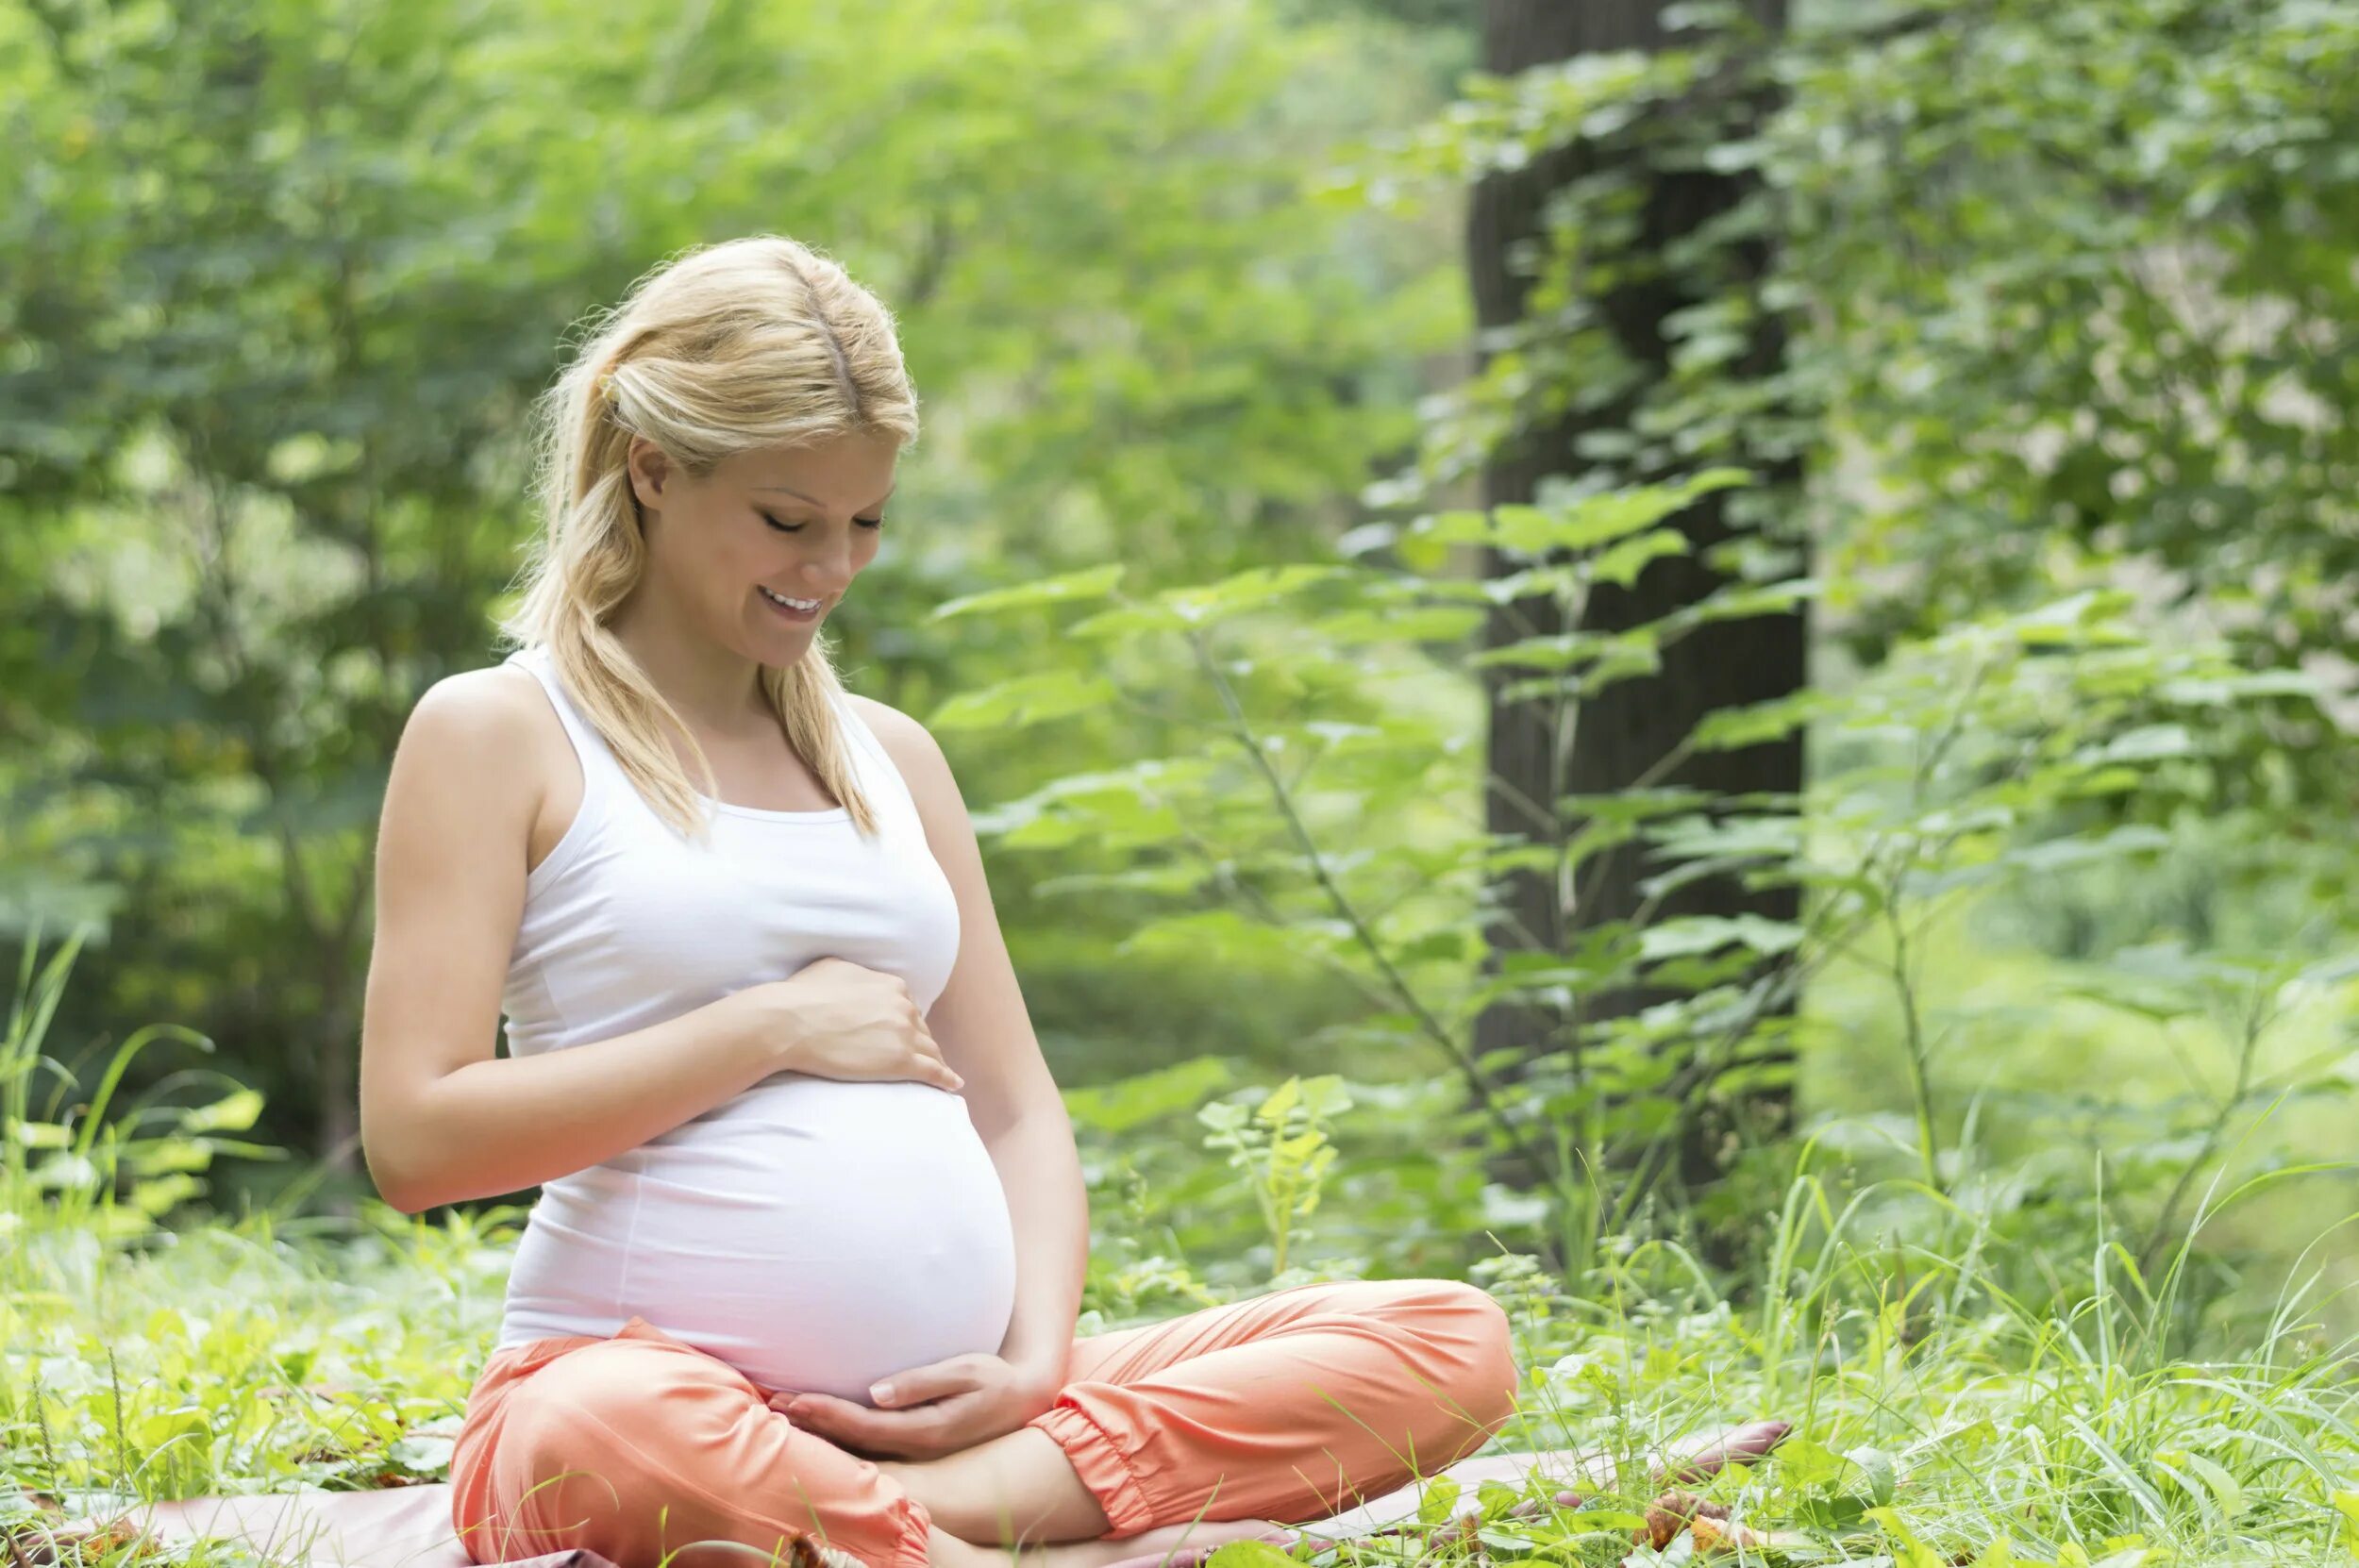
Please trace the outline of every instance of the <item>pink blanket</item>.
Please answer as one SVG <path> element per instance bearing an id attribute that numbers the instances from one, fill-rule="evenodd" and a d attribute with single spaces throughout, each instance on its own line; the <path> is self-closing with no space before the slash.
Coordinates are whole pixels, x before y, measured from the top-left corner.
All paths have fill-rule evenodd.
<path id="1" fill-rule="evenodd" d="M 324 1568 L 473 1568 L 450 1524 L 450 1487 L 444 1483 L 356 1492 L 313 1489 L 250 1496 L 213 1496 L 147 1505 L 128 1515 L 67 1518 L 57 1526 L 60 1539 L 116 1525 L 171 1543 L 207 1537 L 230 1539 L 275 1563 Z M 1610 1482 L 1610 1464 L 1572 1450 L 1481 1455 L 1443 1471 L 1471 1491 L 1481 1479 L 1497 1479 L 1518 1485 L 1532 1474 L 1564 1488 L 1589 1490 Z M 1681 1444 L 1651 1479 L 1656 1486 L 1699 1479 L 1730 1460 L 1760 1458 L 1785 1436 L 1785 1423 L 1758 1423 Z M 1302 1528 L 1309 1536 L 1334 1539 L 1368 1533 L 1414 1516 L 1426 1483 L 1421 1480 Z M 519 1560 L 522 1568 L 617 1568 L 595 1552 L 569 1550 Z M 1149 1568 L 1161 1559 L 1149 1556 L 1115 1566 Z M 20 1547 L 33 1547 L 40 1535 L 17 1534 Z"/>

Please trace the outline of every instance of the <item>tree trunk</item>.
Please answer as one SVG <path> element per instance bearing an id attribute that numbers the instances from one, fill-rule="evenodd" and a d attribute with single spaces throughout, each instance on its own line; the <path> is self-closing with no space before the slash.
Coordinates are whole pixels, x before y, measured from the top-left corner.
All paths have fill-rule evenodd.
<path id="1" fill-rule="evenodd" d="M 1580 821 L 1558 823 L 1553 803 L 1563 794 L 1626 790 L 1715 709 L 1772 699 L 1800 690 L 1806 679 L 1807 615 L 1798 612 L 1708 623 L 1664 649 L 1660 673 L 1610 685 L 1564 722 L 1556 700 L 1499 701 L 1499 687 L 1531 672 L 1485 672 L 1491 705 L 1487 826 L 1555 846 L 1581 829 Z M 1578 143 L 1482 180 L 1474 191 L 1468 231 L 1469 269 L 1480 325 L 1486 330 L 1520 321 L 1531 279 L 1510 269 L 1512 250 L 1539 237 L 1550 195 L 1618 151 Z M 1569 907 L 1548 870 L 1512 871 L 1495 887 L 1489 970 L 1509 951 L 1563 952 L 1591 926 L 1634 917 L 1644 900 L 1635 884 L 1661 867 L 1641 864 L 1640 846 L 1624 845 L 1585 861 Z M 1484 68 L 1506 75 L 1589 51 L 1662 47 L 1664 0 L 1486 0 L 1483 22 Z M 1652 561 L 1629 590 L 1598 583 L 1581 609 L 1579 629 L 1603 632 L 1636 626 L 1707 596 L 1725 582 L 1699 557 L 1732 533 L 1716 492 L 1672 520 L 1693 542 L 1690 555 Z M 1483 506 L 1531 502 L 1543 476 L 1579 473 L 1575 439 L 1584 430 L 1625 426 L 1643 388 L 1622 402 L 1531 427 L 1497 451 L 1483 472 Z M 1799 734 L 1778 742 L 1692 757 L 1655 782 L 1721 792 L 1799 791 L 1804 775 Z M 1740 198 L 1747 176 L 1683 171 L 1650 177 L 1641 244 L 1660 251 Z M 1624 354 L 1660 375 L 1668 360 L 1664 318 L 1691 301 L 1672 276 L 1637 282 L 1600 305 Z M 1560 1046 L 1569 1020 L 1534 1006 L 1500 1003 L 1477 1020 L 1477 1055 L 1513 1047 L 1517 1059 L 1502 1076 Z M 1797 889 L 1748 892 L 1730 877 L 1692 881 L 1664 898 L 1658 917 L 1749 912 L 1790 921 L 1799 909 Z M 1732 1120 L 1715 1107 L 1690 1121 L 1681 1139 L 1680 1173 L 1692 1186 L 1707 1183 L 1725 1168 Z M 1569 630 L 1557 601 L 1545 595 L 1493 608 L 1482 639 L 1486 647 Z M 1624 1016 L 1668 998 L 1662 991 L 1634 989 L 1587 997 L 1583 1015 L 1590 1021 Z M 1790 1088 L 1757 1091 L 1746 1118 L 1758 1130 L 1782 1131 L 1790 1117 Z M 1738 374 L 1767 375 L 1782 361 L 1782 337 L 1765 327 Z M 1776 488 L 1798 478 L 1798 464 L 1750 461 L 1764 486 Z M 1498 1159 L 1491 1174 L 1513 1187 L 1531 1187 L 1536 1176 L 1513 1158 Z M 1746 0 L 1765 29 L 1783 27 L 1784 0 Z M 1486 552 L 1484 575 L 1500 576 L 1529 564 Z M 1769 262 L 1765 245 L 1744 257 L 1755 278 Z"/>

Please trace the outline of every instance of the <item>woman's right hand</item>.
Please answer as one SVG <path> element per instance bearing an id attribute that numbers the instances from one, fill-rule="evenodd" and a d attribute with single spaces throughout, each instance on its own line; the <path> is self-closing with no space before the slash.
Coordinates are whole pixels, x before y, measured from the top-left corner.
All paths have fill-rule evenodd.
<path id="1" fill-rule="evenodd" d="M 814 960 L 785 980 L 764 983 L 735 994 L 757 1007 L 757 1026 L 779 1044 L 779 1059 L 773 1071 L 791 1070 L 841 1080 L 863 1081 L 914 1079 L 952 1093 L 962 1091 L 963 1079 L 948 1066 L 904 979 L 831 955 Z"/>

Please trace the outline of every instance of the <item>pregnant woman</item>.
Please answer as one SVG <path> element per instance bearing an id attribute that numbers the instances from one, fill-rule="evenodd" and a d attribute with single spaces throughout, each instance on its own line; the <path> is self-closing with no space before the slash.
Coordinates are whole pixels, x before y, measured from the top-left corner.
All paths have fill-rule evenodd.
<path id="1" fill-rule="evenodd" d="M 538 1185 L 490 1356 L 474 1380 L 452 1462 L 455 1526 L 477 1564 L 586 1547 L 627 1568 L 754 1561 L 987 1568 L 1022 1557 L 1071 1568 L 1246 1537 L 1330 1515 L 1472 1453 L 1513 1413 L 1516 1378 L 1504 1310 L 1469 1284 L 1422 1279 L 1307 1285 L 1115 1333 L 1075 1334 L 1089 1230 L 1079 1161 L 997 927 L 975 835 L 944 754 L 917 720 L 843 689 L 820 628 L 877 552 L 897 459 L 918 424 L 890 311 L 828 258 L 786 238 L 760 237 L 692 250 L 640 281 L 539 405 L 542 517 L 503 663 L 436 683 L 410 716 L 386 788 L 360 1067 L 364 1153 L 383 1195 L 407 1212 Z"/>

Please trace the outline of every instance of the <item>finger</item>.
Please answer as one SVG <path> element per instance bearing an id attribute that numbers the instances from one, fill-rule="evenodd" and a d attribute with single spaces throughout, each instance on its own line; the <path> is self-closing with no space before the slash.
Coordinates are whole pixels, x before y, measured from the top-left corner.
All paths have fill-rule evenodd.
<path id="1" fill-rule="evenodd" d="M 880 1454 L 900 1454 L 890 1440 L 876 1433 L 857 1429 L 857 1423 L 849 1420 L 835 1406 L 813 1403 L 793 1406 L 785 1412 L 802 1430 L 862 1457 L 874 1457 Z"/>
<path id="2" fill-rule="evenodd" d="M 919 1079 L 955 1092 L 964 1087 L 963 1077 L 948 1065 L 937 1053 L 920 1050 L 913 1057 L 912 1076 Z"/>
<path id="3" fill-rule="evenodd" d="M 777 1395 L 771 1402 L 772 1408 L 786 1415 L 797 1425 L 824 1435 L 836 1436 L 843 1426 L 845 1402 L 824 1395 L 805 1393 Z"/>
<path id="4" fill-rule="evenodd" d="M 917 1453 L 931 1439 L 942 1419 L 931 1404 L 912 1411 L 878 1411 L 825 1394 L 804 1393 L 780 1401 L 784 1413 L 811 1432 L 841 1444 L 899 1455 Z"/>
<path id="5" fill-rule="evenodd" d="M 799 1421 L 815 1426 L 840 1426 L 849 1419 L 867 1413 L 866 1409 L 853 1402 L 820 1393 L 807 1393 L 781 1394 L 774 1402 L 774 1408 Z"/>
<path id="6" fill-rule="evenodd" d="M 909 1368 L 881 1378 L 870 1388 L 870 1397 L 879 1409 L 901 1409 L 951 1394 L 975 1390 L 981 1385 L 981 1371 L 974 1357 L 957 1356 L 936 1362 Z"/>

